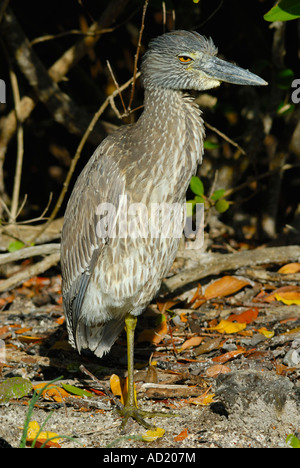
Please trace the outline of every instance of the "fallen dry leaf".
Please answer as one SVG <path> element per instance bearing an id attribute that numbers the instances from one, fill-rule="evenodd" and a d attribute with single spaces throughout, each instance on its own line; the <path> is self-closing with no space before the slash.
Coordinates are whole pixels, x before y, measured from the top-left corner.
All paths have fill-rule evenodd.
<path id="1" fill-rule="evenodd" d="M 227 366 L 223 364 L 216 364 L 211 366 L 206 370 L 206 374 L 208 377 L 215 378 L 220 374 L 223 374 L 231 372 L 231 369 Z"/>
<path id="2" fill-rule="evenodd" d="M 278 273 L 285 274 L 292 274 L 300 272 L 300 263 L 296 262 L 292 262 L 294 263 L 290 263 L 283 266 L 278 270 Z"/>
<path id="3" fill-rule="evenodd" d="M 203 343 L 195 350 L 195 354 L 198 355 L 205 354 L 210 352 L 216 349 L 218 349 L 222 340 L 222 338 L 218 338 L 205 339 L 205 342 Z"/>
<path id="4" fill-rule="evenodd" d="M 219 356 L 212 358 L 212 360 L 213 362 L 224 363 L 231 359 L 236 357 L 237 356 L 246 352 L 246 350 L 245 348 L 241 348 L 239 349 L 230 351 L 223 354 Z"/>
<path id="5" fill-rule="evenodd" d="M 175 305 L 180 301 L 177 300 L 168 300 L 170 301 L 162 302 L 157 302 L 157 305 L 159 310 L 162 314 L 166 313 L 164 312 L 169 309 Z"/>
<path id="6" fill-rule="evenodd" d="M 201 345 L 200 344 L 204 339 L 204 337 L 194 336 L 189 339 L 186 340 L 182 345 L 180 349 L 180 351 L 193 347 Z"/>
<path id="7" fill-rule="evenodd" d="M 63 389 L 62 387 L 56 385 L 52 385 L 45 388 L 45 389 L 42 393 L 43 398 L 47 400 L 55 401 L 61 403 L 62 403 L 64 398 L 70 397 L 70 394 Z M 33 389 L 37 391 L 45 387 L 45 383 L 43 382 L 34 386 L 33 385 Z"/>
<path id="8" fill-rule="evenodd" d="M 236 321 L 242 323 L 250 324 L 251 323 L 257 318 L 259 311 L 257 307 L 253 308 L 252 308 L 245 311 L 240 314 L 232 314 L 226 319 L 229 321 Z"/>
<path id="9" fill-rule="evenodd" d="M 59 438 L 58 434 L 54 432 L 44 431 L 39 432 L 40 430 L 40 426 L 37 421 L 31 421 L 28 426 L 28 428 L 26 438 L 26 442 L 28 443 L 32 443 L 38 434 L 37 444 L 36 442 L 35 447 L 39 447 L 45 443 L 45 447 L 52 447 L 50 446 L 60 447 L 59 442 L 63 439 Z M 55 438 L 50 441 L 46 442 L 47 441 L 46 440 L 57 436 L 57 438 Z"/>
<path id="10" fill-rule="evenodd" d="M 155 430 L 149 430 L 145 433 L 142 436 L 143 441 L 150 442 L 154 441 L 158 438 L 162 437 L 164 435 L 165 431 L 163 428 L 156 427 Z"/>
<path id="11" fill-rule="evenodd" d="M 279 294 L 277 293 L 274 294 L 275 299 L 282 302 L 287 305 L 300 305 L 300 292 L 296 291 L 287 291 Z"/>
<path id="12" fill-rule="evenodd" d="M 276 301 L 275 295 L 277 294 L 283 298 L 285 294 L 290 293 L 299 293 L 300 291 L 300 290 L 299 286 L 291 285 L 287 285 L 289 286 L 284 286 L 276 289 L 270 293 L 268 294 L 267 294 L 263 291 L 262 290 L 254 300 L 255 301 L 271 303 L 271 302 Z"/>
<path id="13" fill-rule="evenodd" d="M 270 331 L 268 330 L 264 327 L 263 327 L 259 329 L 258 328 L 258 332 L 262 334 L 267 338 L 272 338 L 274 335 L 274 331 Z"/>
<path id="14" fill-rule="evenodd" d="M 177 442 L 185 440 L 188 435 L 188 431 L 187 429 L 183 429 L 178 435 L 174 437 L 174 441 Z"/>
<path id="15" fill-rule="evenodd" d="M 124 406 L 127 399 L 128 389 L 128 380 L 127 376 L 125 379 L 120 379 L 118 375 L 114 374 L 112 374 L 110 378 L 110 387 L 113 394 L 120 397 L 121 402 Z M 136 405 L 137 407 L 137 401 L 136 388 L 134 383 L 134 396 Z"/>
<path id="16" fill-rule="evenodd" d="M 229 334 L 236 333 L 246 328 L 247 323 L 237 323 L 226 320 L 221 320 L 218 325 L 209 328 L 208 330 L 215 330 L 219 332 L 220 333 L 224 333 Z"/>
<path id="17" fill-rule="evenodd" d="M 213 394 L 209 394 L 208 392 L 210 389 L 210 387 L 207 391 L 197 397 L 192 397 L 185 401 L 188 403 L 189 403 L 202 406 L 207 406 L 211 404 L 215 395 L 213 392 Z"/>
<path id="18" fill-rule="evenodd" d="M 218 297 L 222 297 L 230 295 L 235 293 L 250 283 L 246 280 L 242 280 L 236 277 L 232 276 L 225 276 L 220 279 L 215 281 L 208 286 L 205 291 L 204 295 L 206 299 L 210 299 Z"/>
<path id="19" fill-rule="evenodd" d="M 198 284 L 197 289 L 193 296 L 189 302 L 189 304 L 193 304 L 196 300 L 197 299 L 199 298 L 199 295 L 202 295 L 202 289 L 201 284 Z"/>

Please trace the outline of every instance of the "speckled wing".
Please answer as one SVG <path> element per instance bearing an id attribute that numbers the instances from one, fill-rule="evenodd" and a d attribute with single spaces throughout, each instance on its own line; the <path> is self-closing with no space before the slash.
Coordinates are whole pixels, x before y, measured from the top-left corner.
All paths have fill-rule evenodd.
<path id="1" fill-rule="evenodd" d="M 97 235 L 97 223 L 100 219 L 96 212 L 100 204 L 109 202 L 114 204 L 117 208 L 119 197 L 124 191 L 124 182 L 114 160 L 109 154 L 112 149 L 116 150 L 113 144 L 109 144 L 108 137 L 96 150 L 81 173 L 77 180 L 67 206 L 64 219 L 64 224 L 62 232 L 61 249 L 62 285 L 63 298 L 69 338 L 72 345 L 76 347 L 76 329 L 80 318 L 83 301 L 92 274 L 96 264 L 103 254 L 107 240 Z"/>

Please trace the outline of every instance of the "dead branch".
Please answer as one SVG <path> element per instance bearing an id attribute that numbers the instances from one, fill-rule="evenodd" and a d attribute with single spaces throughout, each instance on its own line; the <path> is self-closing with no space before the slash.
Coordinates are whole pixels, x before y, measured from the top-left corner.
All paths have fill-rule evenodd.
<path id="1" fill-rule="evenodd" d="M 60 244 L 43 244 L 43 245 L 27 247 L 14 252 L 7 253 L 3 254 L 0 254 L 0 265 L 12 262 L 17 261 L 36 256 L 42 256 L 60 252 Z"/>
<path id="2" fill-rule="evenodd" d="M 17 224 L 13 225 L 3 226 L 0 227 L 0 251 L 7 251 L 9 245 L 12 241 L 17 239 L 21 241 L 25 244 L 30 244 L 32 238 L 33 238 L 39 233 L 36 243 L 41 244 L 45 244 L 53 241 L 60 238 L 63 222 L 63 218 L 58 218 L 49 225 L 43 229 L 43 233 L 40 232 L 45 225 L 38 225 L 34 226 L 30 225 L 21 225 Z"/>
<path id="3" fill-rule="evenodd" d="M 194 261 L 196 265 L 173 276 L 164 280 L 163 285 L 171 292 L 192 282 L 194 282 L 211 275 L 216 275 L 224 271 L 235 270 L 242 267 L 266 264 L 283 264 L 293 261 L 297 261 L 300 257 L 300 246 L 294 245 L 293 246 L 273 247 L 259 248 L 255 250 L 243 251 L 231 254 L 204 253 L 200 251 L 196 251 L 186 250 L 178 252 L 177 257 L 188 259 Z"/>
<path id="4" fill-rule="evenodd" d="M 57 252 L 49 255 L 39 262 L 35 264 L 30 266 L 23 270 L 15 274 L 9 278 L 0 282 L 0 293 L 12 289 L 33 276 L 39 275 L 55 265 L 59 262 L 60 258 L 60 254 L 61 253 Z"/>

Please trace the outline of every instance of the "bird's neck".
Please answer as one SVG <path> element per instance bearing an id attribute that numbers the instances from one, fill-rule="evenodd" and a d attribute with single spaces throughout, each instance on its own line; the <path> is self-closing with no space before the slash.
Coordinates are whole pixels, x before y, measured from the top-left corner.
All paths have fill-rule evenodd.
<path id="1" fill-rule="evenodd" d="M 139 123 L 142 127 L 144 142 L 148 139 L 148 147 L 159 151 L 156 161 L 166 166 L 173 167 L 185 167 L 183 172 L 189 181 L 189 177 L 195 173 L 197 166 L 202 160 L 204 132 L 204 125 L 201 116 L 201 112 L 191 96 L 182 93 L 181 91 L 156 87 L 145 89 L 145 107 Z M 180 180 L 174 182 L 180 183 Z"/>
<path id="2" fill-rule="evenodd" d="M 167 126 L 174 125 L 185 122 L 189 124 L 189 126 L 194 127 L 196 131 L 202 131 L 203 124 L 198 106 L 195 104 L 193 99 L 188 95 L 179 90 L 157 87 L 150 87 L 145 89 L 144 106 L 144 117 L 147 122 L 149 122 L 156 127 L 163 129 Z"/>

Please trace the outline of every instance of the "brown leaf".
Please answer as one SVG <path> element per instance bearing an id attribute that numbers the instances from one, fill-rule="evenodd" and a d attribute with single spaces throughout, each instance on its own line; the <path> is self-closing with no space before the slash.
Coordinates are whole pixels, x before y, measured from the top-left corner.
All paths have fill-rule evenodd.
<path id="1" fill-rule="evenodd" d="M 230 321 L 236 321 L 240 323 L 245 323 L 249 324 L 254 321 L 257 317 L 259 312 L 257 307 L 253 308 L 252 308 L 245 311 L 240 314 L 233 314 L 229 316 L 227 320 Z"/>
<path id="2" fill-rule="evenodd" d="M 204 294 L 206 299 L 210 299 L 218 297 L 222 297 L 234 294 L 235 293 L 250 283 L 246 280 L 242 280 L 233 276 L 225 276 L 220 279 L 215 281 L 207 287 Z"/>
<path id="3" fill-rule="evenodd" d="M 160 312 L 163 313 L 167 310 L 169 309 L 178 303 L 180 301 L 172 300 L 168 300 L 170 301 L 162 302 L 157 302 L 157 305 Z"/>
<path id="4" fill-rule="evenodd" d="M 295 263 L 290 263 L 283 266 L 278 270 L 278 273 L 285 274 L 292 274 L 300 272 L 300 263 L 298 262 L 293 262 Z"/>
<path id="5" fill-rule="evenodd" d="M 211 366 L 206 370 L 206 374 L 208 377 L 215 378 L 220 374 L 223 374 L 231 372 L 231 370 L 228 366 L 221 364 L 216 364 Z"/>
<path id="6" fill-rule="evenodd" d="M 214 358 L 212 358 L 212 360 L 213 362 L 224 363 L 231 359 L 236 357 L 237 356 L 246 352 L 247 351 L 243 348 L 235 350 L 233 350 L 221 355 Z"/>
<path id="7" fill-rule="evenodd" d="M 282 296 L 282 294 L 286 294 L 288 292 L 298 292 L 300 291 L 300 287 L 299 286 L 291 285 L 287 285 L 289 286 L 284 286 L 276 289 L 274 290 L 269 294 L 263 294 L 263 292 L 262 292 L 255 298 L 257 303 L 258 302 L 265 302 L 270 303 L 274 301 L 276 301 L 276 294 Z"/>
<path id="8" fill-rule="evenodd" d="M 182 350 L 184 350 L 192 347 L 199 346 L 200 344 L 204 339 L 203 337 L 195 336 L 194 336 L 189 339 L 188 339 L 182 344 L 181 349 Z"/>
<path id="9" fill-rule="evenodd" d="M 203 343 L 194 351 L 195 353 L 195 355 L 199 355 L 211 352 L 212 351 L 219 348 L 222 338 L 218 338 L 220 337 L 216 338 L 209 339 Z"/>

